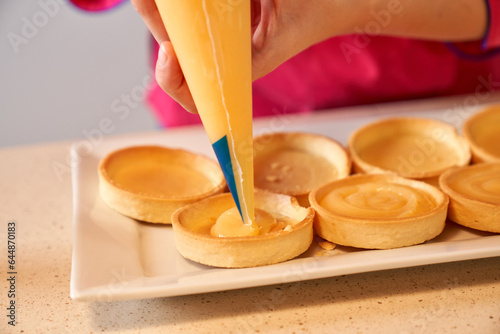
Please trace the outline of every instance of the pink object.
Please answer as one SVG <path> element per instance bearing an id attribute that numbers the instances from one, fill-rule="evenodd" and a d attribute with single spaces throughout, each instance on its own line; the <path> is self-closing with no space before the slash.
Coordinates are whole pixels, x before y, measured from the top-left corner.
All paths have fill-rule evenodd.
<path id="1" fill-rule="evenodd" d="M 500 47 L 500 0 L 487 0 L 486 3 L 488 7 L 488 29 L 485 36 L 484 44 L 485 48 L 489 48 Z"/>
<path id="2" fill-rule="evenodd" d="M 327 40 L 308 49 L 283 64 L 273 72 L 253 83 L 254 117 L 293 113 L 306 113 L 316 110 L 393 101 L 472 93 L 485 96 L 500 88 L 500 54 L 480 61 L 465 56 L 461 57 L 444 43 L 419 41 L 386 37 L 361 35 L 351 35 Z M 157 84 L 153 83 L 148 96 L 148 100 L 162 126 L 168 127 L 199 123 L 198 116 L 186 113 L 183 108 L 165 94 Z M 464 55 L 482 53 L 479 41 L 475 43 L 466 43 L 454 44 Z"/>
<path id="3" fill-rule="evenodd" d="M 83 10 L 88 11 L 101 11 L 109 9 L 123 2 L 123 0 L 68 0 L 72 3 L 77 7 Z"/>
<path id="4" fill-rule="evenodd" d="M 372 32 L 378 22 L 374 17 L 373 24 L 360 27 L 362 34 L 336 37 L 315 45 L 289 60 L 271 73 L 253 83 L 253 101 L 254 117 L 268 116 L 293 113 L 306 113 L 318 110 L 357 105 L 462 94 L 471 94 L 469 100 L 478 100 L 500 89 L 500 0 L 486 0 L 488 7 L 488 25 L 484 39 L 480 41 L 454 44 L 378 36 Z M 169 97 L 154 81 L 148 93 L 148 101 L 162 126 L 169 127 L 200 123 L 199 117 L 188 113 L 176 102 Z M 115 5 L 120 0 L 71 0 L 78 6 L 87 9 L 97 10 Z M 158 46 L 154 45 L 153 60 L 154 65 L 158 52 Z"/>

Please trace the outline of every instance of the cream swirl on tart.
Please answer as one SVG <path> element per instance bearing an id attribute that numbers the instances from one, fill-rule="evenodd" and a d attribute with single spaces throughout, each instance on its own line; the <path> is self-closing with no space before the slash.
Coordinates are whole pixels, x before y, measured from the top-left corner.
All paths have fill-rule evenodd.
<path id="1" fill-rule="evenodd" d="M 472 159 L 474 163 L 483 162 L 500 162 L 500 105 L 497 105 L 486 108 L 475 114 L 465 121 L 463 127 L 463 133 L 471 148 L 472 154 Z"/>
<path id="2" fill-rule="evenodd" d="M 450 196 L 449 219 L 459 224 L 472 228 L 485 231 L 500 233 L 500 163 L 482 163 L 454 169 L 443 174 L 440 179 L 440 187 Z"/>
<path id="3" fill-rule="evenodd" d="M 351 185 L 334 189 L 323 198 L 319 204 L 326 209 L 334 211 L 341 215 L 372 219 L 377 218 L 398 218 L 414 216 L 420 213 L 429 211 L 434 207 L 435 203 L 427 194 L 417 189 L 404 185 L 382 182 L 375 182 L 365 184 Z"/>
<path id="4" fill-rule="evenodd" d="M 363 248 L 392 248 L 406 246 L 421 243 L 431 239 L 440 234 L 444 227 L 448 202 L 448 198 L 436 188 L 420 181 L 411 180 L 388 174 L 386 175 L 355 175 L 342 180 L 337 180 L 315 190 L 310 195 L 311 204 L 316 211 L 315 222 L 315 230 L 323 238 L 337 244 Z"/>
<path id="5" fill-rule="evenodd" d="M 482 202 L 490 203 L 496 205 L 500 205 L 500 168 L 497 166 L 493 166 L 495 167 L 481 173 L 477 173 L 472 168 L 465 169 L 460 172 L 458 172 L 448 179 L 448 186 L 454 190 L 466 196 Z"/>

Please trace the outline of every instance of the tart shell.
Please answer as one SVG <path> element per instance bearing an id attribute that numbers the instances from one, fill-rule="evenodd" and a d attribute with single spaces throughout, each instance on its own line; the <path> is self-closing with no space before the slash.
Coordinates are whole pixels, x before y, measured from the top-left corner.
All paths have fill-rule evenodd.
<path id="1" fill-rule="evenodd" d="M 449 195 L 450 201 L 448 212 L 448 218 L 453 221 L 461 225 L 478 230 L 491 232 L 500 233 L 500 202 L 495 203 L 483 201 L 470 194 L 466 194 L 456 190 L 451 184 L 453 178 L 462 179 L 462 172 L 473 172 L 479 175 L 488 171 L 492 172 L 494 178 L 500 182 L 500 163 L 482 163 L 453 169 L 446 172 L 440 177 L 440 185 L 442 190 Z M 464 182 L 471 182 L 471 179 Z"/>
<path id="2" fill-rule="evenodd" d="M 377 175 L 352 175 L 345 179 L 331 182 L 311 192 L 310 199 L 312 206 L 316 211 L 314 227 L 317 234 L 327 240 L 340 245 L 371 249 L 387 249 L 413 245 L 422 243 L 435 237 L 444 230 L 448 205 L 448 197 L 435 187 L 423 182 L 412 180 L 389 174 Z M 342 215 L 336 213 L 323 207 L 319 203 L 329 192 L 340 186 L 361 184 L 372 182 L 381 182 L 394 183 L 414 188 L 424 192 L 435 201 L 435 207 L 428 212 L 414 216 L 398 218 L 377 218 L 371 219 Z"/>
<path id="3" fill-rule="evenodd" d="M 254 159 L 255 187 L 262 189 L 295 197 L 302 206 L 306 207 L 310 206 L 308 195 L 315 188 L 332 180 L 346 177 L 350 174 L 352 162 L 346 150 L 336 141 L 328 137 L 316 134 L 301 132 L 279 132 L 262 135 L 254 138 Z M 292 152 L 299 153 L 294 159 L 287 161 L 289 169 L 284 175 L 291 179 L 280 180 L 278 175 L 277 180 L 271 179 L 274 175 L 269 175 L 274 158 L 278 155 Z M 300 177 L 304 181 L 314 179 L 314 185 L 302 184 Z M 322 163 L 320 169 L 318 162 Z"/>
<path id="4" fill-rule="evenodd" d="M 353 160 L 355 172 L 375 174 L 386 173 L 396 174 L 403 177 L 419 180 L 437 186 L 439 175 L 450 167 L 467 165 L 471 158 L 470 150 L 465 140 L 459 136 L 455 128 L 448 124 L 436 120 L 410 117 L 396 117 L 385 119 L 371 123 L 360 128 L 351 134 L 348 143 L 348 148 Z M 390 147 L 399 147 L 401 154 L 395 155 L 390 153 Z M 374 155 L 368 158 L 369 152 L 379 152 Z M 441 149 L 441 155 L 437 154 Z"/>
<path id="5" fill-rule="evenodd" d="M 463 134 L 470 146 L 472 154 L 472 163 L 487 162 L 500 162 L 500 152 L 498 151 L 493 152 L 482 144 L 480 137 L 488 133 L 493 137 L 486 139 L 482 139 L 495 144 L 497 148 L 500 143 L 500 105 L 489 107 L 473 115 L 464 122 L 463 129 Z"/>
<path id="6" fill-rule="evenodd" d="M 181 255 L 196 262 L 211 266 L 231 268 L 252 267 L 267 265 L 282 262 L 298 256 L 304 252 L 310 247 L 313 237 L 313 225 L 314 209 L 301 207 L 293 197 L 260 190 L 255 191 L 255 206 L 270 213 L 274 216 L 284 215 L 293 219 L 294 223 L 291 229 L 261 235 L 244 237 L 215 237 L 207 233 L 200 233 L 196 230 L 201 227 L 206 229 L 225 211 L 235 206 L 233 199 L 229 193 L 217 195 L 177 210 L 172 217 L 172 222 L 176 246 Z"/>
<path id="7" fill-rule="evenodd" d="M 171 214 L 179 208 L 215 194 L 222 192 L 226 189 L 226 185 L 223 174 L 218 164 L 209 158 L 183 150 L 156 146 L 136 146 L 122 149 L 112 152 L 102 159 L 98 167 L 100 196 L 109 207 L 126 216 L 145 222 L 171 224 Z M 162 166 L 174 166 L 180 170 L 189 171 L 190 175 L 199 176 L 209 181 L 200 189 L 189 189 L 180 195 L 163 192 L 167 190 L 165 185 L 155 181 L 165 177 Z M 132 176 L 118 180 L 117 176 L 131 170 L 131 175 L 152 170 L 150 179 L 154 181 L 147 185 Z M 174 174 L 168 176 L 173 178 L 182 177 Z M 137 187 L 141 187 L 141 191 L 137 191 Z"/>

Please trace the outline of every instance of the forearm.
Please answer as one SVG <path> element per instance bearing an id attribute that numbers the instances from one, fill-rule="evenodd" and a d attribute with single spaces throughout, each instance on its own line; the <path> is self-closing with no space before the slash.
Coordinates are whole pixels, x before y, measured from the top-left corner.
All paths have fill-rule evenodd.
<path id="1" fill-rule="evenodd" d="M 381 34 L 396 36 L 435 40 L 460 41 L 481 39 L 486 29 L 487 23 L 487 12 L 485 0 L 368 0 L 369 7 L 364 12 L 362 22 L 373 22 L 379 13 L 390 14 L 386 25 L 381 28 Z"/>
<path id="2" fill-rule="evenodd" d="M 469 41 L 482 39 L 487 28 L 487 9 L 485 0 L 309 0 L 253 0 L 262 3 L 262 16 L 266 18 L 261 21 L 254 35 L 254 47 L 253 54 L 255 79 L 267 74 L 284 61 L 307 48 L 328 38 L 351 34 L 362 34 L 382 36 L 392 36 L 441 41 Z"/>
<path id="3" fill-rule="evenodd" d="M 331 3 L 331 14 L 334 19 L 335 11 L 339 9 L 339 4 L 345 7 L 347 11 L 353 11 L 358 14 L 349 22 L 345 22 L 345 29 L 339 33 L 361 33 L 414 38 L 431 40 L 452 41 L 458 41 L 477 40 L 483 38 L 487 25 L 487 11 L 485 0 L 340 0 L 323 0 Z M 332 37 L 338 35 L 339 23 L 333 23 L 330 29 Z"/>
<path id="4" fill-rule="evenodd" d="M 458 41 L 477 40 L 483 38 L 487 25 L 487 12 L 485 0 L 312 0 L 308 1 L 300 0 L 260 0 L 266 2 L 273 2 L 275 6 L 275 32 L 281 43 L 277 45 L 288 50 L 291 56 L 308 47 L 331 37 L 350 34 L 360 34 L 405 37 L 430 40 L 451 41 Z"/>

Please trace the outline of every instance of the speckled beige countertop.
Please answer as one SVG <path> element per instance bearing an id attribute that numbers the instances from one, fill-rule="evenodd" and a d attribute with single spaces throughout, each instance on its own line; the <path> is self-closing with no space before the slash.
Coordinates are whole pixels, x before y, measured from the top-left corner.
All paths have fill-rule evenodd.
<path id="1" fill-rule="evenodd" d="M 0 149 L 0 255 L 0 298 L 1 304 L 0 333 L 244 333 L 493 333 L 500 333 L 500 257 L 365 273 L 300 282 L 230 291 L 176 297 L 108 302 L 79 302 L 71 300 L 69 293 L 72 253 L 72 209 L 71 172 L 55 173 L 54 162 L 64 162 L 68 157 L 70 143 L 53 143 Z M 16 326 L 8 325 L 8 280 L 7 225 L 10 220 L 16 222 Z"/>

